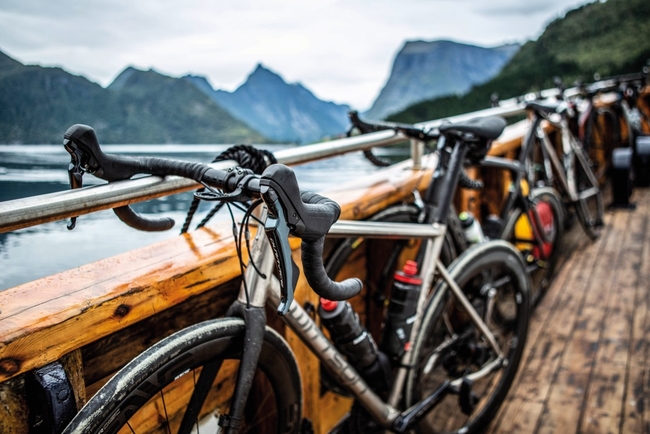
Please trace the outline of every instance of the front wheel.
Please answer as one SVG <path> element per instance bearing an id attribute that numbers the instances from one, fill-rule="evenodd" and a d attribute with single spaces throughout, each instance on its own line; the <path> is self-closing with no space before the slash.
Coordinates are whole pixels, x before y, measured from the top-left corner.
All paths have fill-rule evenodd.
<path id="1" fill-rule="evenodd" d="M 496 339 L 504 357 L 501 361 L 483 336 L 470 320 L 466 311 L 450 292 L 447 283 L 443 280 L 438 283 L 426 308 L 421 328 L 413 346 L 413 367 L 407 379 L 406 400 L 407 408 L 431 394 L 446 380 L 452 381 L 452 392 L 446 395 L 422 420 L 419 427 L 422 433 L 476 433 L 486 428 L 503 401 L 515 376 L 522 354 L 528 326 L 530 280 L 520 254 L 510 243 L 496 240 L 471 247 L 449 266 L 450 275 L 459 286 Z"/>
<path id="2" fill-rule="evenodd" d="M 64 433 L 177 433 L 222 432 L 219 423 L 220 416 L 228 413 L 244 343 L 245 324 L 241 319 L 227 318 L 203 322 L 182 330 L 162 340 L 130 362 L 91 398 L 66 429 Z M 290 348 L 276 332 L 267 327 L 257 368 L 243 418 L 238 432 L 273 433 L 298 433 L 300 428 L 302 406 L 300 377 L 296 363 Z"/>

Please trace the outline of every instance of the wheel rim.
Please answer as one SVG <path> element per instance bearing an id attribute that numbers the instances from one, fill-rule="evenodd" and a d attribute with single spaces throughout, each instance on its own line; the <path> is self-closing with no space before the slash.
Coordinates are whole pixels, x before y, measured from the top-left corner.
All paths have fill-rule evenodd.
<path id="1" fill-rule="evenodd" d="M 198 368 L 187 372 L 168 384 L 139 407 L 134 406 L 122 410 L 128 412 L 128 421 L 117 433 L 178 433 L 184 414 L 201 373 L 202 369 Z M 191 421 L 190 433 L 213 432 L 221 432 L 218 422 L 220 415 L 228 413 L 236 376 L 238 361 L 225 360 L 215 380 L 210 386 L 210 391 L 201 407 L 198 420 Z M 265 375 L 258 370 L 255 375 L 253 388 L 249 396 L 240 432 L 263 432 L 262 428 L 267 426 L 278 427 L 278 420 L 273 389 Z"/>

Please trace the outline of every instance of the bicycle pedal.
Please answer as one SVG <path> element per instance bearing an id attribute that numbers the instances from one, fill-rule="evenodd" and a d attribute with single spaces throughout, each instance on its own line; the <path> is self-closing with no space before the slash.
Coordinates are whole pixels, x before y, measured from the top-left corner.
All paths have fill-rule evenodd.
<path id="1" fill-rule="evenodd" d="M 470 415 L 473 411 L 475 407 L 479 400 L 479 397 L 471 391 L 472 381 L 464 377 L 461 384 L 459 392 L 459 405 L 462 412 L 466 415 Z"/>

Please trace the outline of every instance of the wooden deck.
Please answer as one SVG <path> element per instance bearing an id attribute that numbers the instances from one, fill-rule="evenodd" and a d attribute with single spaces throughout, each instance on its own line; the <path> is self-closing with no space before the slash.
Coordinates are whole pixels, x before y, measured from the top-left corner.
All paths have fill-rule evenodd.
<path id="1" fill-rule="evenodd" d="M 488 432 L 495 433 L 650 433 L 650 189 L 635 189 L 632 199 L 638 205 L 635 211 L 620 210 L 606 211 L 606 228 L 596 242 L 589 241 L 577 222 L 564 236 L 566 254 L 549 290 L 533 314 L 525 351 L 517 377 L 505 403 Z"/>

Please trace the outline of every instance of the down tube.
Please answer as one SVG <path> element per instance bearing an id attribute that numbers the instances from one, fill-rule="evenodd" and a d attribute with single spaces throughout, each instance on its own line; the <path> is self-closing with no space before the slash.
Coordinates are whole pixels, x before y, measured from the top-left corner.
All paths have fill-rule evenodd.
<path id="1" fill-rule="evenodd" d="M 321 331 L 312 319 L 294 299 L 286 315 L 282 317 L 289 326 L 312 351 L 337 379 L 343 386 L 347 388 L 372 416 L 385 427 L 389 427 L 400 413 L 393 407 L 388 405 L 373 392 L 352 366 L 348 364 L 346 360 Z M 279 282 L 274 277 L 269 292 L 269 302 L 275 309 L 280 302 L 279 293 Z"/>

